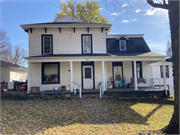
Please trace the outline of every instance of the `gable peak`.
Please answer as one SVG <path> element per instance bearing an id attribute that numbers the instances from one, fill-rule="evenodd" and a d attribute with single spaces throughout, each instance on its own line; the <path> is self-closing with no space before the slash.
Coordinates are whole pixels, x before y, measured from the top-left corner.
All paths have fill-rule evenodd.
<path id="1" fill-rule="evenodd" d="M 123 36 L 118 37 L 116 41 L 120 40 L 122 37 L 126 39 L 126 40 L 130 40 L 129 39 L 127 36 L 121 35 Z"/>

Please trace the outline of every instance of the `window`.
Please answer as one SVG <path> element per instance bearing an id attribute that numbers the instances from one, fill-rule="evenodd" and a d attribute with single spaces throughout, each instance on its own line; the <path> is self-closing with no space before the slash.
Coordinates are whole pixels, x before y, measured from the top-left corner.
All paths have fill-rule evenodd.
<path id="1" fill-rule="evenodd" d="M 115 81 L 117 81 L 121 79 L 122 75 L 122 73 L 121 66 L 114 66 L 114 75 Z"/>
<path id="2" fill-rule="evenodd" d="M 91 68 L 85 68 L 85 78 L 91 78 Z"/>
<path id="3" fill-rule="evenodd" d="M 51 54 L 52 52 L 52 35 L 42 35 L 42 54 Z"/>
<path id="4" fill-rule="evenodd" d="M 142 78 L 142 62 L 141 61 L 137 61 L 136 64 L 137 78 Z M 132 73 L 133 75 L 132 75 L 134 79 L 134 64 L 132 61 Z"/>
<path id="5" fill-rule="evenodd" d="M 60 77 L 59 72 L 59 63 L 42 63 L 42 84 L 56 84 L 60 83 L 60 82 L 59 75 Z"/>
<path id="6" fill-rule="evenodd" d="M 82 35 L 82 53 L 92 53 L 92 35 L 88 35 L 90 34 L 86 35 Z"/>
<path id="7" fill-rule="evenodd" d="M 169 69 L 168 65 L 165 65 L 166 78 L 169 78 Z M 160 66 L 161 78 L 163 78 L 163 66 L 162 65 Z"/>
<path id="8" fill-rule="evenodd" d="M 126 51 L 126 41 L 124 40 L 119 40 L 119 50 L 122 51 Z"/>
<path id="9" fill-rule="evenodd" d="M 123 76 L 123 63 L 121 62 L 112 62 L 112 72 L 114 79 L 114 81 L 116 81 L 120 80 Z"/>

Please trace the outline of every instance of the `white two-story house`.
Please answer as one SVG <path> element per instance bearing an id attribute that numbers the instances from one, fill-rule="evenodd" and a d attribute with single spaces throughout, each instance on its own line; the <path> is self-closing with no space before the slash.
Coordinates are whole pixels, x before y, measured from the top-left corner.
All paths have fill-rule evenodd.
<path id="1" fill-rule="evenodd" d="M 73 83 L 75 82 L 80 85 L 81 85 L 83 90 L 88 89 L 99 89 L 99 83 L 103 81 L 103 89 L 105 92 L 107 83 L 113 76 L 115 83 L 114 87 L 118 87 L 117 83 L 120 78 L 124 76 L 126 79 L 126 84 L 130 83 L 132 78 L 134 78 L 134 88 L 136 91 L 140 87 L 147 87 L 151 86 L 152 70 L 150 63 L 161 62 L 163 66 L 163 73 L 165 77 L 165 63 L 166 55 L 151 52 L 143 37 L 143 34 L 123 35 L 107 35 L 108 30 L 111 28 L 112 24 L 85 23 L 81 20 L 68 15 L 49 23 L 28 24 L 20 26 L 29 34 L 29 57 L 27 57 L 28 61 L 28 93 L 31 89 L 31 87 L 39 87 L 40 91 L 53 90 L 54 87 L 58 87 L 60 91 L 62 86 L 71 85 L 71 91 L 73 91 Z M 138 83 L 138 78 L 145 78 L 147 83 Z M 164 86 L 166 86 L 166 80 L 164 76 Z"/>

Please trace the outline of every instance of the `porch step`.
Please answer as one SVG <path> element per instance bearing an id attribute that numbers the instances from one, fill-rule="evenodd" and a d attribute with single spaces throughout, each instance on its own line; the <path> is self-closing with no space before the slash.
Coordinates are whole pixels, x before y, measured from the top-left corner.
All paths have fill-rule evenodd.
<path id="1" fill-rule="evenodd" d="M 57 95 L 66 94 L 74 94 L 74 92 L 66 91 L 56 91 L 58 92 L 52 91 L 43 91 L 45 92 L 41 92 L 38 94 L 50 95 L 54 95 L 59 94 Z M 99 94 L 100 91 L 98 90 L 82 90 L 82 94 Z M 79 90 L 76 90 L 76 94 L 79 94 Z"/>
<path id="2" fill-rule="evenodd" d="M 104 95 L 111 96 L 115 95 L 119 97 L 146 97 L 153 96 L 158 97 L 165 98 L 167 97 L 164 90 L 160 90 L 158 91 L 154 90 L 152 91 L 106 91 L 105 90 Z"/>

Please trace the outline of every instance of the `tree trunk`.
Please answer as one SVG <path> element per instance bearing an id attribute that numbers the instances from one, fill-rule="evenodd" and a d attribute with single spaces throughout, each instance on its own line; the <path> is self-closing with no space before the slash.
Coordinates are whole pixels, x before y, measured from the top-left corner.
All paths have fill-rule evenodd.
<path id="1" fill-rule="evenodd" d="M 174 112 L 170 122 L 165 131 L 166 133 L 171 134 L 179 134 L 179 1 L 176 1 L 168 0 L 169 12 L 169 19 L 171 35 L 171 41 L 173 56 L 173 65 L 174 73 L 173 71 L 174 81 L 174 98 L 175 102 L 174 103 Z"/>

